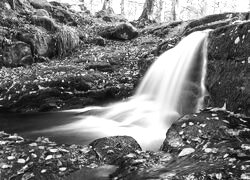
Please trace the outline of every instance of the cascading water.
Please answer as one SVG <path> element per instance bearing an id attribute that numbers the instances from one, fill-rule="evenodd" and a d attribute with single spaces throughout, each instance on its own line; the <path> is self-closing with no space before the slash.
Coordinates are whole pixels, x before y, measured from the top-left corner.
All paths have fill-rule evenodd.
<path id="1" fill-rule="evenodd" d="M 190 113 L 195 112 L 198 108 L 202 107 L 202 100 L 204 96 L 205 90 L 204 82 L 205 78 L 206 60 L 206 39 L 208 33 L 204 32 L 195 32 L 184 38 L 177 46 L 161 55 L 152 65 L 146 74 L 134 96 L 127 101 L 113 104 L 106 107 L 90 107 L 79 110 L 81 112 L 80 119 L 68 124 L 40 131 L 66 134 L 73 135 L 77 134 L 87 139 L 89 142 L 99 137 L 118 135 L 128 135 L 134 137 L 144 149 L 151 150 L 156 150 L 164 140 L 165 134 L 172 122 L 185 113 Z M 83 115 L 87 111 L 94 115 Z M 189 72 L 192 70 L 198 71 L 197 73 Z M 197 69 L 196 64 L 200 65 Z"/>

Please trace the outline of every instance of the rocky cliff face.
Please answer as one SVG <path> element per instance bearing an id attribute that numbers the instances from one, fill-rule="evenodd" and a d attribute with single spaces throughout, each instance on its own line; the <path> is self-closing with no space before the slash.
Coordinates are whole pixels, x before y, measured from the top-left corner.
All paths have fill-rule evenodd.
<path id="1" fill-rule="evenodd" d="M 225 102 L 227 109 L 231 110 L 248 115 L 250 115 L 250 76 L 249 72 L 250 68 L 250 38 L 249 34 L 250 30 L 250 22 L 239 22 L 234 24 L 218 28 L 211 33 L 209 38 L 208 51 L 208 62 L 207 87 L 209 94 L 210 99 L 209 100 L 208 105 L 213 106 L 222 107 Z"/>

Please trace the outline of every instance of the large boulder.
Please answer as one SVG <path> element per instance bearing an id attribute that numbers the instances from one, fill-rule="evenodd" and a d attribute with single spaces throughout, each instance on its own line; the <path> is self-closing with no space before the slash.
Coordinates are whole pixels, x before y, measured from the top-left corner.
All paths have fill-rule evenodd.
<path id="1" fill-rule="evenodd" d="M 44 9 L 38 9 L 34 11 L 34 15 L 42 17 L 46 16 L 44 17 L 49 17 L 50 16 L 48 12 Z"/>
<path id="2" fill-rule="evenodd" d="M 250 80 L 249 76 L 250 58 L 250 38 L 249 34 L 250 30 L 250 22 L 238 22 L 238 23 L 222 27 L 217 29 L 210 33 L 209 37 L 208 50 L 208 55 L 207 78 L 206 83 L 207 89 L 209 93 L 209 97 L 207 104 L 210 106 L 222 107 L 225 103 L 228 109 L 233 111 L 242 113 L 250 116 Z"/>
<path id="3" fill-rule="evenodd" d="M 45 28 L 46 30 L 52 32 L 50 31 L 54 32 L 59 30 L 59 26 L 53 21 L 54 20 L 50 18 L 45 16 L 37 16 L 35 15 L 31 17 L 31 20 L 32 24 Z"/>
<path id="4" fill-rule="evenodd" d="M 123 23 L 115 26 L 107 26 L 102 29 L 99 33 L 99 35 L 103 37 L 108 39 L 119 40 L 130 40 L 138 36 L 138 30 L 130 24 L 128 23 Z"/>
<path id="5" fill-rule="evenodd" d="M 2 53 L 0 65 L 11 66 L 29 65 L 33 63 L 33 59 L 31 51 L 29 44 L 19 41 L 15 42 L 10 42 L 6 41 L 5 43 L 4 41 L 4 48 L 2 49 Z"/>
<path id="6" fill-rule="evenodd" d="M 71 13 L 66 9 L 62 7 L 58 6 L 53 6 L 53 7 L 50 12 L 51 16 L 57 21 L 63 24 L 71 25 L 72 26 L 76 26 L 77 24 L 73 17 L 73 14 Z"/>
<path id="7" fill-rule="evenodd" d="M 36 9 L 50 9 L 51 7 L 50 3 L 46 0 L 29 0 L 30 4 Z"/>
<path id="8" fill-rule="evenodd" d="M 19 41 L 25 42 L 25 43 L 29 44 L 32 52 L 33 57 L 39 55 L 37 56 L 51 57 L 55 55 L 55 43 L 53 43 L 53 39 L 52 37 L 44 28 L 40 27 L 33 26 L 29 26 L 29 28 L 19 29 L 19 32 L 17 32 L 15 38 Z"/>
<path id="9" fill-rule="evenodd" d="M 160 149 L 171 154 L 176 157 L 175 161 L 158 171 L 158 173 L 169 172 L 177 179 L 188 179 L 187 177 L 193 177 L 193 179 L 206 179 L 213 176 L 217 179 L 244 179 L 250 170 L 247 164 L 250 155 L 249 148 L 249 127 L 250 129 L 249 119 L 225 110 L 223 109 L 216 108 L 212 109 L 207 109 L 200 113 L 185 116 L 176 121 L 167 132 L 165 141 Z"/>
<path id="10" fill-rule="evenodd" d="M 136 141 L 136 140 L 129 136 L 113 136 L 111 137 L 107 137 L 98 139 L 90 143 L 90 145 L 97 153 L 100 159 L 102 159 L 105 163 L 112 164 L 119 164 L 119 158 L 122 158 L 128 154 L 133 153 L 134 153 L 137 151 L 141 151 L 141 147 L 140 146 Z"/>

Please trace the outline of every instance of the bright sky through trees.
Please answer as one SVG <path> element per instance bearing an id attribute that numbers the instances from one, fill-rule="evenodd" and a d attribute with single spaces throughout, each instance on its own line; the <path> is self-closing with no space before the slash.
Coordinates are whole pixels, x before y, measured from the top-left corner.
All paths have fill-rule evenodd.
<path id="1" fill-rule="evenodd" d="M 225 12 L 248 11 L 250 6 L 250 0 L 180 0 L 176 10 L 177 15 L 176 20 L 186 20 L 189 18 L 198 18 L 202 16 L 212 14 L 221 13 Z M 145 0 L 124 0 L 124 9 L 126 18 L 130 20 L 138 19 L 142 12 Z M 73 4 L 77 4 L 84 1 L 84 4 L 87 8 L 93 14 L 96 12 L 101 10 L 103 5 L 104 0 L 56 0 L 59 2 Z M 160 21 L 167 21 L 172 20 L 171 15 L 171 4 L 172 0 L 156 0 L 155 9 L 155 13 L 157 10 L 157 6 L 159 6 L 159 2 L 162 1 L 164 6 L 161 14 Z M 112 3 L 112 8 L 116 14 L 121 14 L 121 5 L 120 7 L 121 0 L 110 0 Z M 159 18 L 159 11 L 158 13 L 158 20 Z M 48 0 L 53 1 L 55 0 Z M 152 17 L 155 18 L 157 17 Z"/>

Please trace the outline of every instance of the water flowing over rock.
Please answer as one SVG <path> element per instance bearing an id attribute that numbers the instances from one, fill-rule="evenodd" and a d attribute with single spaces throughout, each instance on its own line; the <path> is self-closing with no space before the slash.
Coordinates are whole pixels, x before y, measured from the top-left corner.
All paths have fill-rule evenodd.
<path id="1" fill-rule="evenodd" d="M 206 58 L 206 42 L 207 32 L 196 32 L 185 38 L 174 48 L 161 55 L 151 67 L 144 78 L 135 95 L 128 101 L 112 104 L 106 107 L 97 107 L 81 109 L 77 111 L 82 113 L 81 119 L 68 124 L 48 129 L 41 130 L 40 132 L 58 132 L 56 133 L 65 132 L 79 134 L 84 138 L 85 134 L 93 139 L 104 136 L 123 135 L 131 136 L 138 141 L 142 148 L 154 150 L 158 149 L 163 139 L 165 132 L 170 126 L 174 120 L 184 113 L 197 111 L 197 105 L 200 98 L 204 96 L 201 84 L 203 63 Z M 190 75 L 189 71 L 195 67 L 193 63 L 197 63 L 200 73 L 196 73 L 194 78 L 192 72 Z M 193 90 L 190 86 L 194 85 L 197 89 Z M 190 41 L 194 43 L 194 46 L 189 46 Z M 83 115 L 87 112 L 94 115 Z M 190 102 L 193 106 L 190 109 Z"/>

